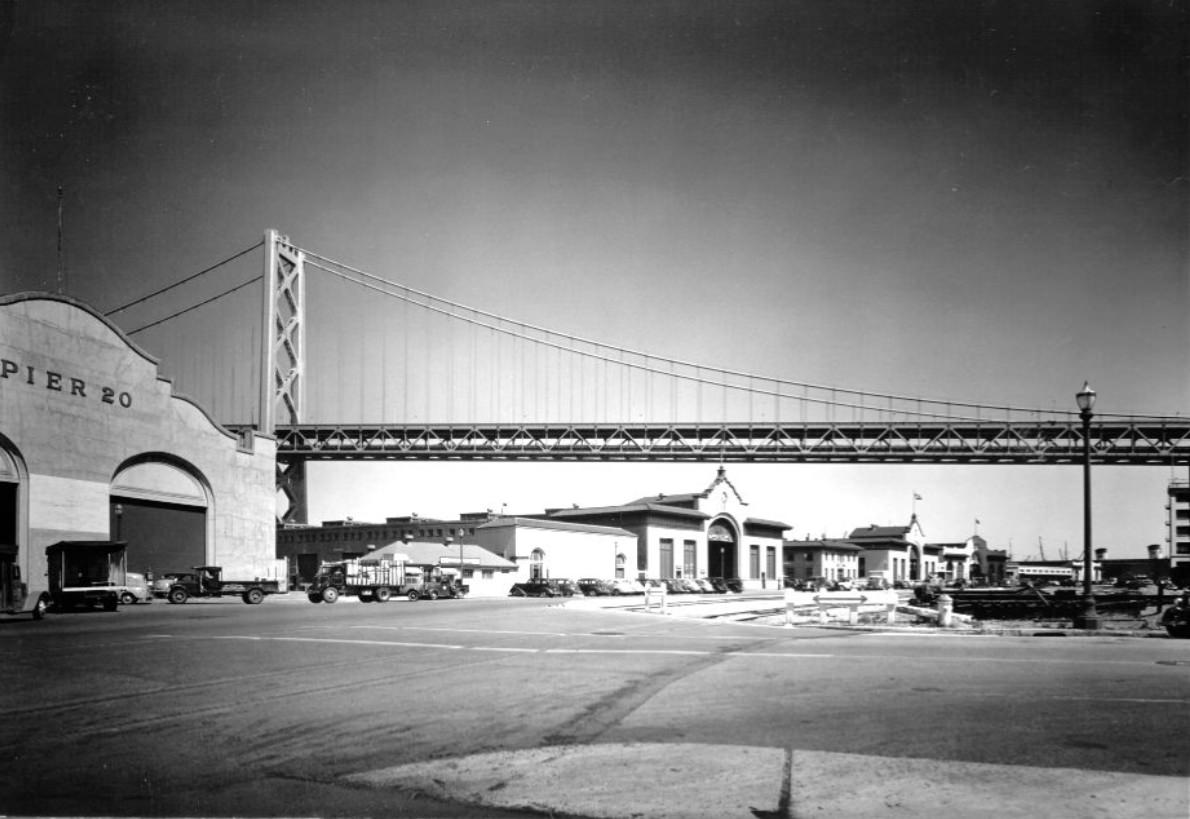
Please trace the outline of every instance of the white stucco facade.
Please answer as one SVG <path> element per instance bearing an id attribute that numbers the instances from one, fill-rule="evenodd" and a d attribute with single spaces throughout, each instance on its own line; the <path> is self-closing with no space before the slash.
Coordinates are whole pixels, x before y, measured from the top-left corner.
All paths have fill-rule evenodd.
<path id="1" fill-rule="evenodd" d="M 635 554 L 636 538 L 632 533 L 617 528 L 520 517 L 497 518 L 476 528 L 475 535 L 478 545 L 516 564 L 517 568 L 512 583 L 536 577 L 576 579 L 590 577 L 605 579 L 615 577 L 617 559 L 632 560 Z"/>
<path id="2" fill-rule="evenodd" d="M 200 543 L 192 556 L 205 564 L 224 566 L 224 577 L 274 577 L 275 475 L 275 441 L 267 435 L 249 435 L 244 440 L 216 423 L 195 403 L 174 393 L 170 382 L 159 375 L 157 362 L 96 311 L 72 299 L 48 294 L 21 294 L 0 298 L 0 446 L 8 463 L 11 503 L 0 514 L 12 524 L 6 535 L 16 541 L 25 575 L 32 581 L 45 574 L 45 547 L 60 540 L 118 540 L 113 524 L 123 512 L 119 503 L 186 517 Z M 130 557 L 139 545 L 129 537 Z M 188 568 L 183 566 L 160 566 L 162 570 Z"/>

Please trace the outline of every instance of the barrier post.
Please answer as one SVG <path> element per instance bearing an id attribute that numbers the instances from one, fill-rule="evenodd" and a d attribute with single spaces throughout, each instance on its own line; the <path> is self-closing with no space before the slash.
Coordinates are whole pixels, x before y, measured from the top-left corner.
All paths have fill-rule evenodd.
<path id="1" fill-rule="evenodd" d="M 941 627 L 948 627 L 952 626 L 953 598 L 949 595 L 944 594 L 939 596 L 938 601 L 938 622 Z"/>

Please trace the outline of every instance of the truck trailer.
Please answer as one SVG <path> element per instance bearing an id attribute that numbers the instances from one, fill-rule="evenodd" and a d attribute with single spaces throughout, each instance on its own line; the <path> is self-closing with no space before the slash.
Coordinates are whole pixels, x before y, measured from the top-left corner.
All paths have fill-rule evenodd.
<path id="1" fill-rule="evenodd" d="M 126 585 L 126 543 L 122 541 L 59 541 L 46 548 L 50 600 L 55 609 L 101 606 L 105 611 L 116 611 L 119 600 L 120 592 Z"/>
<path id="2" fill-rule="evenodd" d="M 334 603 L 341 595 L 354 596 L 361 602 L 387 602 L 394 596 L 404 596 L 412 601 L 445 597 L 461 597 L 464 590 L 434 570 L 427 575 L 421 567 L 407 566 L 405 560 L 399 557 L 395 559 L 378 559 L 352 558 L 339 561 L 323 562 L 306 593 L 311 603 Z"/>

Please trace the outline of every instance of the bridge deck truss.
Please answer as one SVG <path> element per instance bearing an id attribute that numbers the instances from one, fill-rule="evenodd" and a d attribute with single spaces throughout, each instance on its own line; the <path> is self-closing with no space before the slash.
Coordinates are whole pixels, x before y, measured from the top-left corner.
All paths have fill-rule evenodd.
<path id="1" fill-rule="evenodd" d="M 779 423 L 706 424 L 414 424 L 388 425 L 302 424 L 276 427 L 279 460 L 369 460 L 692 461 L 847 463 L 1068 464 L 1083 462 L 1081 422 L 986 422 L 889 424 Z M 1190 463 L 1190 421 L 1176 419 L 1092 423 L 1091 450 L 1093 462 L 1102 464 L 1179 465 Z"/>

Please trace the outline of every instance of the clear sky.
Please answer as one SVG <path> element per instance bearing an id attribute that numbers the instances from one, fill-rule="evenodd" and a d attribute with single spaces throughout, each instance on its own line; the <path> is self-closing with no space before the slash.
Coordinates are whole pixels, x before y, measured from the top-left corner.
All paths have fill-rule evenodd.
<path id="1" fill-rule="evenodd" d="M 275 226 L 302 246 L 427 291 L 506 316 L 657 354 L 815 383 L 974 402 L 1073 409 L 1073 393 L 1089 379 L 1104 413 L 1185 414 L 1190 406 L 1190 197 L 1185 4 L 1154 2 L 428 2 L 0 2 L 0 174 L 4 178 L 0 291 L 57 288 L 57 187 L 63 185 L 65 290 L 103 311 L 227 258 Z M 1081 549 L 1081 480 L 1075 468 L 738 466 L 728 472 L 758 516 L 789 521 L 797 537 L 907 519 L 914 491 L 930 539 L 962 540 L 980 519 L 980 534 L 1019 555 Z M 400 515 L 621 502 L 647 493 L 695 491 L 710 483 L 716 466 L 413 465 L 313 467 L 311 506 L 314 519 Z M 1096 539 L 1117 557 L 1164 539 L 1166 467 L 1099 468 L 1095 477 Z M 310 404 L 347 414 L 341 387 L 311 383 Z M 352 354 L 346 341 L 321 344 L 325 368 Z M 351 318 L 343 305 L 325 304 L 328 315 Z"/>

